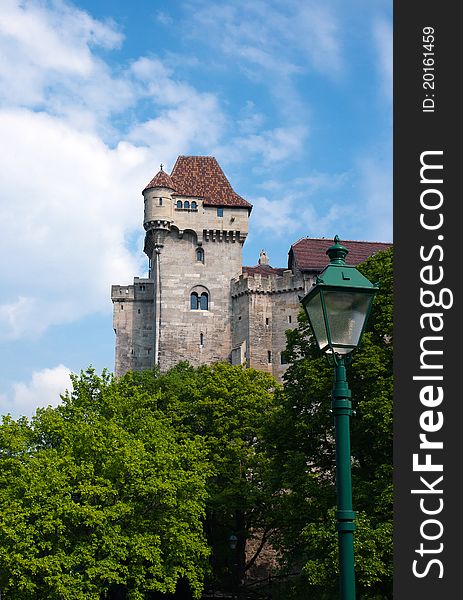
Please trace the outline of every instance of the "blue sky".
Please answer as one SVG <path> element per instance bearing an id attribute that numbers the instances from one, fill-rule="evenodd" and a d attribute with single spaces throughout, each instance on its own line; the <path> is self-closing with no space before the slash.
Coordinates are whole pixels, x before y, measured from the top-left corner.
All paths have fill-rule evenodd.
<path id="1" fill-rule="evenodd" d="M 142 190 L 163 163 L 169 173 L 178 154 L 215 155 L 236 191 L 253 204 L 249 235 L 243 250 L 244 264 L 255 265 L 261 248 L 268 252 L 272 266 L 285 266 L 290 245 L 303 236 L 382 241 L 392 240 L 392 0 L 305 0 L 165 1 L 79 0 L 2 0 L 0 7 L 0 234 L 2 292 L 0 302 L 0 413 L 32 414 L 37 406 L 57 403 L 60 392 L 70 385 L 69 374 L 93 365 L 98 371 L 115 366 L 110 284 L 125 284 L 146 273 L 147 265 L 143 251 Z"/>

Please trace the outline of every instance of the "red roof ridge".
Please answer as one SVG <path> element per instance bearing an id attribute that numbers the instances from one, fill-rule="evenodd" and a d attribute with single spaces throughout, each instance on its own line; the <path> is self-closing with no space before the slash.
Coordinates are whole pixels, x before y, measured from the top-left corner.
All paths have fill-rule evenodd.
<path id="1" fill-rule="evenodd" d="M 347 243 L 345 244 L 352 243 L 360 243 L 377 244 L 392 245 L 392 241 L 383 241 L 363 240 L 359 240 L 340 239 L 341 244 Z M 291 245 L 294 246 L 304 240 L 325 240 L 329 243 L 334 243 L 333 239 L 325 237 L 315 237 L 305 236 L 300 238 L 295 242 Z"/>
<path id="2" fill-rule="evenodd" d="M 275 267 L 268 265 L 257 265 L 253 266 L 242 266 L 242 274 L 245 273 L 252 274 L 250 275 L 259 274 L 265 276 L 275 275 L 279 276 L 283 276 L 283 272 L 288 270 L 287 268 Z"/>
<path id="3" fill-rule="evenodd" d="M 334 242 L 329 238 L 318 238 L 304 237 L 291 245 L 289 252 L 289 264 L 293 265 L 298 269 L 302 271 L 320 271 L 327 265 L 329 261 L 326 254 L 327 250 Z M 346 258 L 348 264 L 358 265 L 359 264 L 377 252 L 385 250 L 393 246 L 392 242 L 376 242 L 356 240 L 341 240 L 341 244 L 345 244 L 349 252 Z"/>

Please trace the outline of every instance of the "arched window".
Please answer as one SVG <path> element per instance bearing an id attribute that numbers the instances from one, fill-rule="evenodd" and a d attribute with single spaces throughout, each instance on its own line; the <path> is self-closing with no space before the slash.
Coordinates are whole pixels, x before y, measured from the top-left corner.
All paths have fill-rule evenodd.
<path id="1" fill-rule="evenodd" d="M 190 294 L 190 309 L 195 310 L 208 311 L 209 307 L 209 293 L 204 286 L 199 285 L 194 287 Z"/>
<path id="2" fill-rule="evenodd" d="M 205 292 L 203 292 L 200 297 L 200 309 L 203 310 L 208 310 L 208 294 Z"/>
<path id="3" fill-rule="evenodd" d="M 190 204 L 189 201 L 185 201 L 184 203 L 184 207 L 185 209 L 189 209 L 190 208 Z"/>
<path id="4" fill-rule="evenodd" d="M 199 247 L 196 250 L 196 259 L 199 263 L 200 262 L 204 263 L 204 252 L 203 248 Z"/>
<path id="5" fill-rule="evenodd" d="M 182 201 L 180 200 L 178 200 L 176 204 L 176 208 L 179 209 L 183 208 L 182 207 Z"/>
<path id="6" fill-rule="evenodd" d="M 196 210 L 197 209 L 197 205 L 196 201 L 192 201 L 191 204 L 191 208 L 192 210 Z"/>
<path id="7" fill-rule="evenodd" d="M 190 306 L 191 310 L 198 310 L 199 308 L 199 300 L 198 295 L 196 292 L 192 292 L 190 296 Z"/>

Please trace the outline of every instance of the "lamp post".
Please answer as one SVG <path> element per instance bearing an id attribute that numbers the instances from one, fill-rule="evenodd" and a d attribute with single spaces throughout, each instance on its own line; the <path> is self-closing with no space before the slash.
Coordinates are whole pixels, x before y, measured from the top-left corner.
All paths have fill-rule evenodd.
<path id="1" fill-rule="evenodd" d="M 332 408 L 335 424 L 336 458 L 337 527 L 338 533 L 340 580 L 340 599 L 345 600 L 355 600 L 355 582 L 353 536 L 355 529 L 355 513 L 352 506 L 351 456 L 350 443 L 350 418 L 352 414 L 351 392 L 348 386 L 346 375 L 346 365 L 351 362 L 353 353 L 358 346 L 371 309 L 372 301 L 378 289 L 353 266 L 346 265 L 345 260 L 348 251 L 340 242 L 339 237 L 335 235 L 334 244 L 326 251 L 331 261 L 317 278 L 313 286 L 301 301 L 320 351 L 325 354 L 330 365 L 334 367 L 334 384 L 332 392 Z"/>

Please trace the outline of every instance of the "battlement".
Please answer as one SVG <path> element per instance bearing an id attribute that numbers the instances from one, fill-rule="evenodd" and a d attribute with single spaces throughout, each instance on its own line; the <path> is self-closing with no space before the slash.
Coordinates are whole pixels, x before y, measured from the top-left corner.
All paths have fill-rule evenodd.
<path id="1" fill-rule="evenodd" d="M 134 277 L 134 285 L 111 285 L 111 298 L 113 302 L 137 302 L 142 301 L 153 302 L 154 296 L 154 282 L 149 279 Z"/>
<path id="2" fill-rule="evenodd" d="M 276 273 L 271 273 L 267 274 L 261 273 L 255 273 L 251 274 L 246 272 L 242 273 L 239 277 L 232 280 L 231 289 L 231 294 L 234 299 L 245 294 L 277 294 L 296 291 L 304 289 L 304 283 L 300 275 L 296 275 L 289 269 L 283 270 L 281 275 Z"/>

